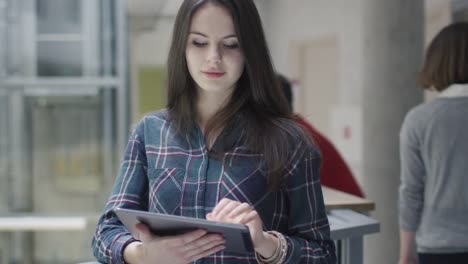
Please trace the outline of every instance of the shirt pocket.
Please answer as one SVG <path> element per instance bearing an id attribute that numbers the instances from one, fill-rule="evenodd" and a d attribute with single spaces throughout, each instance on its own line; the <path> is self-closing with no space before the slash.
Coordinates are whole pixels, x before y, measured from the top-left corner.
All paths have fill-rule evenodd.
<path id="1" fill-rule="evenodd" d="M 184 187 L 185 170 L 180 168 L 159 168 L 155 169 L 149 169 L 148 173 L 149 189 L 148 203 L 149 205 L 149 211 L 166 214 L 179 215 L 180 211 L 181 200 Z"/>

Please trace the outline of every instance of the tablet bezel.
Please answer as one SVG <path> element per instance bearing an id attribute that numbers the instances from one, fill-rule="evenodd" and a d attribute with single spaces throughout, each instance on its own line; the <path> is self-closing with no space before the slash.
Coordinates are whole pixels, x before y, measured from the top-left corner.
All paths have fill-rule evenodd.
<path id="1" fill-rule="evenodd" d="M 180 216 L 164 214 L 121 208 L 116 208 L 114 211 L 120 220 L 135 239 L 138 239 L 138 232 L 135 227 L 136 224 L 140 222 L 146 224 L 155 235 L 161 235 L 161 236 L 181 234 L 199 229 L 203 229 L 208 231 L 208 233 L 218 233 L 223 235 L 226 242 L 224 252 L 243 254 L 254 254 L 254 249 L 248 226 L 239 224 L 224 223 L 203 219 Z"/>

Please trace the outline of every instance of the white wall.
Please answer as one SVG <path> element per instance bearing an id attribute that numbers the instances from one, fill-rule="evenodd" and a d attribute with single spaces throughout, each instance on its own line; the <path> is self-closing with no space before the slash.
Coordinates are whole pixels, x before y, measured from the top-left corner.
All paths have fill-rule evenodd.
<path id="1" fill-rule="evenodd" d="M 320 127 L 320 123 L 314 124 L 321 131 L 334 142 L 338 149 L 344 156 L 359 181 L 361 181 L 361 165 L 360 161 L 362 156 L 361 143 L 362 142 L 360 124 L 361 120 L 360 107 L 361 102 L 362 72 L 362 51 L 363 43 L 361 19 L 362 15 L 361 0 L 348 1 L 304 0 L 292 0 L 288 1 L 276 0 L 269 0 L 265 7 L 268 13 L 264 18 L 264 24 L 267 38 L 274 61 L 277 70 L 293 79 L 299 78 L 298 74 L 302 69 L 295 68 L 291 55 L 302 43 L 336 37 L 338 47 L 336 77 L 338 96 L 332 103 L 330 110 L 323 114 L 331 117 L 328 127 Z M 351 127 L 351 138 L 344 138 L 343 127 Z M 295 101 L 295 110 L 304 115 L 309 114 L 301 111 L 305 108 Z M 312 87 L 302 87 L 294 90 L 296 97 L 301 96 L 301 89 L 312 89 Z M 328 91 L 324 88 L 316 96 L 322 95 Z"/>
<path id="2" fill-rule="evenodd" d="M 327 36 L 336 34 L 338 15 L 335 11 L 335 6 L 328 0 L 317 0 L 313 1 L 307 0 L 290 0 L 286 1 L 276 0 L 268 0 L 264 7 L 269 13 L 264 18 L 264 25 L 268 43 L 273 57 L 276 68 L 279 72 L 288 74 L 288 54 L 289 42 L 294 41 L 307 40 L 319 36 Z"/>
<path id="3" fill-rule="evenodd" d="M 167 57 L 169 50 L 170 40 L 172 35 L 172 31 L 174 19 L 169 18 L 166 18 L 159 20 L 155 23 L 154 30 L 150 31 L 140 32 L 132 35 L 136 37 L 133 39 L 132 54 L 132 63 L 138 64 L 149 65 L 162 65 L 166 64 Z"/>

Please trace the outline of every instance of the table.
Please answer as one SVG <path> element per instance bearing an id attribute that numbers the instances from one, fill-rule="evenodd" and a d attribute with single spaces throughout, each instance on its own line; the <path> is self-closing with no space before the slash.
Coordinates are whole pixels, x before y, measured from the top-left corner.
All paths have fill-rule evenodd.
<path id="1" fill-rule="evenodd" d="M 327 211 L 335 209 L 348 209 L 359 212 L 367 212 L 375 210 L 375 203 L 369 200 L 358 197 L 344 192 L 323 186 L 322 185 L 322 190 L 324 198 L 325 206 Z"/>
<path id="2" fill-rule="evenodd" d="M 333 189 L 322 186 L 323 195 L 328 218 L 330 223 L 331 237 L 335 242 L 337 248 L 338 262 L 344 264 L 363 264 L 363 236 L 374 233 L 380 232 L 380 225 L 378 221 L 366 215 L 366 213 L 375 210 L 375 203 L 369 200 L 365 199 Z"/>

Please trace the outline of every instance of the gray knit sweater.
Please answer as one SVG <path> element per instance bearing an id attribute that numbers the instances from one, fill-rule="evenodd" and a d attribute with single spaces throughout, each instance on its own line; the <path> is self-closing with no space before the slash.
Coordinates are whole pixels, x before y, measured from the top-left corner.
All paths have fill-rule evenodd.
<path id="1" fill-rule="evenodd" d="M 441 97 L 413 108 L 406 116 L 400 134 L 401 181 L 399 205 L 400 223 L 400 229 L 416 232 L 416 239 L 418 252 L 431 253 L 447 253 L 468 252 L 468 85 L 458 85 L 457 89 L 447 90 L 446 96 Z"/>

